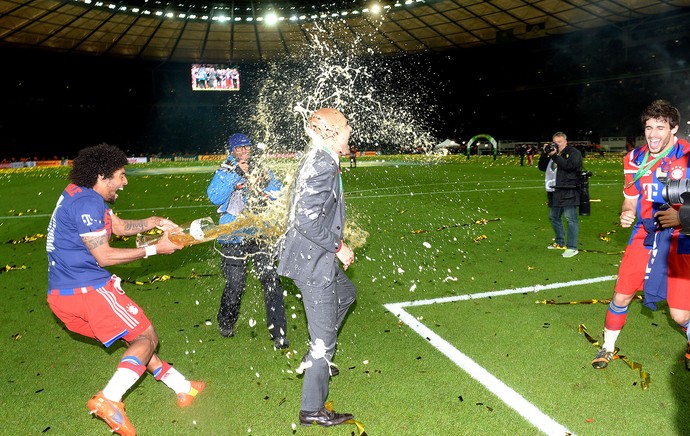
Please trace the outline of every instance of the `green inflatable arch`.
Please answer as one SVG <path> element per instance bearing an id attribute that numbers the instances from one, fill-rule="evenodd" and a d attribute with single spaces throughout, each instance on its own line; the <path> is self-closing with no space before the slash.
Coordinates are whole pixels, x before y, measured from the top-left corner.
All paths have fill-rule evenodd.
<path id="1" fill-rule="evenodd" d="M 492 145 L 492 153 L 495 161 L 496 160 L 498 151 L 497 143 L 495 139 L 491 135 L 485 134 L 477 134 L 471 138 L 467 144 L 467 159 L 471 158 L 470 157 L 472 144 L 481 138 L 487 139 Z M 479 154 L 479 149 L 478 152 Z"/>

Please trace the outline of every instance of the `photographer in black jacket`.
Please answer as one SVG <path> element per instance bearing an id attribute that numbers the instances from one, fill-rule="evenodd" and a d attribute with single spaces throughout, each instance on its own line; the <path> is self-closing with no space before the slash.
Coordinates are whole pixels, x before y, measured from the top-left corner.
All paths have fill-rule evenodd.
<path id="1" fill-rule="evenodd" d="M 566 258 L 572 257 L 578 254 L 578 214 L 576 208 L 580 203 L 580 189 L 582 166 L 582 155 L 578 150 L 568 144 L 566 135 L 562 132 L 556 132 L 552 138 L 554 143 L 545 145 L 537 166 L 541 171 L 545 171 L 545 184 L 548 200 L 548 206 L 550 210 L 549 217 L 555 233 L 555 242 L 546 248 L 553 249 L 565 249 L 562 256 Z M 562 219 L 564 215 L 567 223 L 567 244 L 565 238 L 565 232 Z"/>

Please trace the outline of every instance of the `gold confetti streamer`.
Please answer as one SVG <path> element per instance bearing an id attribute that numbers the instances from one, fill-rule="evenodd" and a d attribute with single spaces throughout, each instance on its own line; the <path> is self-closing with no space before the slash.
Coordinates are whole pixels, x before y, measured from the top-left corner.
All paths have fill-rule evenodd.
<path id="1" fill-rule="evenodd" d="M 367 434 L 364 429 L 364 427 L 362 423 L 356 420 L 352 419 L 343 422 L 349 424 L 354 424 L 357 428 L 359 436 L 367 436 Z M 332 412 L 334 412 L 333 404 L 333 400 L 329 400 L 325 405 L 326 409 Z M 313 425 L 317 425 L 316 423 Z"/>
<path id="2" fill-rule="evenodd" d="M 36 209 L 27 209 L 26 211 L 22 211 L 18 212 L 15 210 L 13 209 L 8 211 L 9 213 L 10 214 L 14 216 L 22 216 L 26 213 L 29 214 L 33 213 L 37 213 L 39 211 Z"/>
<path id="3" fill-rule="evenodd" d="M 502 218 L 486 219 L 477 219 L 470 223 L 461 223 L 449 225 L 443 225 L 435 229 L 436 231 L 440 231 L 452 228 L 465 227 L 472 225 L 484 225 L 493 222 L 500 221 Z M 425 229 L 417 229 L 412 231 L 413 234 L 419 234 L 429 232 Z"/>
<path id="4" fill-rule="evenodd" d="M 18 240 L 11 240 L 7 241 L 8 244 L 12 244 L 29 243 L 34 242 L 40 239 L 42 239 L 46 237 L 46 235 L 41 233 L 37 233 L 37 234 L 25 236 Z"/>
<path id="5" fill-rule="evenodd" d="M 604 254 L 609 255 L 620 255 L 624 253 L 624 251 L 610 251 L 602 250 L 584 249 L 580 249 L 579 252 L 594 253 Z"/>
<path id="6" fill-rule="evenodd" d="M 152 284 L 158 282 L 172 280 L 183 280 L 194 279 L 202 277 L 208 277 L 221 275 L 223 273 L 203 274 L 199 274 L 194 271 L 193 270 L 189 277 L 178 277 L 167 275 L 155 275 L 151 278 L 147 280 L 121 280 L 126 283 L 137 285 Z"/>
<path id="7" fill-rule="evenodd" d="M 14 265 L 11 265 L 7 264 L 2 268 L 0 269 L 0 273 L 8 272 L 14 270 L 22 270 L 27 269 L 29 268 L 25 265 L 18 266 Z"/>
<path id="8" fill-rule="evenodd" d="M 630 369 L 638 371 L 641 381 L 640 383 L 643 390 L 647 390 L 651 382 L 650 374 L 642 369 L 642 365 L 629 359 L 624 355 L 620 355 L 616 352 L 619 352 L 617 347 L 612 360 L 620 360 L 626 363 Z M 595 339 L 587 332 L 587 328 L 583 323 L 578 326 L 578 332 L 583 334 L 588 341 L 594 346 L 597 347 L 599 346 L 599 342 Z"/>
<path id="9" fill-rule="evenodd" d="M 478 236 L 472 239 L 476 243 L 480 242 L 482 240 L 487 239 L 487 236 L 483 234 Z"/>
<path id="10" fill-rule="evenodd" d="M 586 304 L 609 304 L 611 300 L 610 298 L 608 299 L 595 299 L 589 300 L 569 301 L 557 302 L 553 299 L 547 300 L 536 301 L 537 304 L 556 305 L 563 305 Z M 643 295 L 635 295 L 632 300 L 643 300 Z"/>

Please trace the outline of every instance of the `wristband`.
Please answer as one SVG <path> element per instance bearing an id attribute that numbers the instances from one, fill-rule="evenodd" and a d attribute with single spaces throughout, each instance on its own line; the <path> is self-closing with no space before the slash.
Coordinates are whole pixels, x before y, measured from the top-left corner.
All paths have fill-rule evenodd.
<path id="1" fill-rule="evenodd" d="M 144 258 L 149 258 L 147 257 L 153 256 L 157 254 L 157 249 L 155 245 L 144 246 L 145 250 L 145 254 Z"/>

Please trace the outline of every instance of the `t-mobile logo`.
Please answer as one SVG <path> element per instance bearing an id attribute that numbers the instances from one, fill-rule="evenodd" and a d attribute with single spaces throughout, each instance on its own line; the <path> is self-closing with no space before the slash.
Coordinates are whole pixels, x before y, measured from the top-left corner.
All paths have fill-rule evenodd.
<path id="1" fill-rule="evenodd" d="M 93 225 L 94 221 L 90 216 L 89 214 L 84 214 L 80 216 L 82 220 L 87 226 Z"/>

